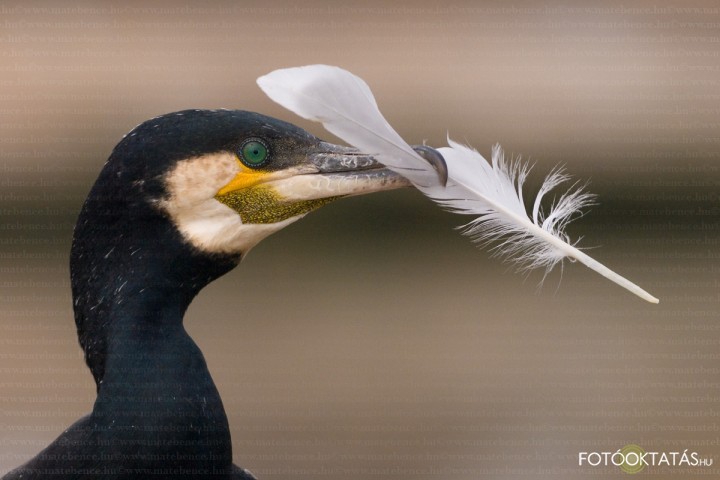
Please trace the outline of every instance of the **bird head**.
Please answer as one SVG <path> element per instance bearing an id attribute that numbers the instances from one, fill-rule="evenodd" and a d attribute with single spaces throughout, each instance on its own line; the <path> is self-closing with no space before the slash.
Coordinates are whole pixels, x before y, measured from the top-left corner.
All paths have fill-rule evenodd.
<path id="1" fill-rule="evenodd" d="M 377 163 L 371 156 L 361 154 L 353 149 L 328 143 L 291 124 L 255 113 L 235 112 L 184 112 L 180 117 L 191 124 L 206 116 L 214 117 L 218 128 L 227 129 L 226 134 L 218 135 L 213 150 L 177 160 L 164 175 L 166 195 L 157 202 L 158 207 L 165 210 L 185 239 L 200 250 L 216 253 L 245 253 L 263 238 L 298 220 L 308 213 L 338 198 L 409 185 L 406 180 Z"/>
<path id="2" fill-rule="evenodd" d="M 298 220 L 308 213 L 338 198 L 397 188 L 410 185 L 403 177 L 379 164 L 373 157 L 351 148 L 327 143 L 298 127 L 283 121 L 252 112 L 225 110 L 190 110 L 164 115 L 143 123 L 130 132 L 116 147 L 95 187 L 105 189 L 105 194 L 91 193 L 91 197 L 122 196 L 124 208 L 149 205 L 169 219 L 185 241 L 204 253 L 231 255 L 244 254 L 265 237 Z M 417 147 L 420 154 L 429 158 L 434 157 L 427 147 Z"/>

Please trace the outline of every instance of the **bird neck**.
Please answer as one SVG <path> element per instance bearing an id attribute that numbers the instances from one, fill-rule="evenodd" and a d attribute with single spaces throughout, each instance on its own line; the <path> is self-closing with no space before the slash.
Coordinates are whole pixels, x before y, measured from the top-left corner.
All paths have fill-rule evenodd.
<path id="1" fill-rule="evenodd" d="M 134 234 L 119 223 L 115 225 L 123 228 L 98 228 L 99 223 L 94 221 L 92 232 L 78 222 L 71 257 L 71 272 L 75 314 L 78 336 L 88 364 L 96 381 L 98 394 L 92 413 L 92 420 L 100 444 L 124 445 L 122 452 L 151 451 L 153 455 L 177 455 L 182 468 L 224 472 L 232 468 L 232 446 L 226 413 L 201 351 L 184 329 L 183 317 L 191 301 L 203 287 L 235 266 L 238 259 L 209 257 L 191 249 L 160 219 L 153 224 L 147 222 Z"/>
<path id="2" fill-rule="evenodd" d="M 181 467 L 191 471 L 201 468 L 205 471 L 226 474 L 232 466 L 232 446 L 228 420 L 219 394 L 199 348 L 186 332 L 182 324 L 183 308 L 167 308 L 167 302 L 154 295 L 135 297 L 124 309 L 110 312 L 107 344 L 104 359 L 104 374 L 98 386 L 98 394 L 93 408 L 92 417 L 100 444 L 117 444 L 128 450 L 151 452 L 160 458 L 176 456 Z M 176 299 L 172 303 L 182 306 L 181 300 Z M 149 462 L 155 462 L 152 457 L 148 457 Z"/>
<path id="3" fill-rule="evenodd" d="M 148 206 L 132 203 L 129 199 L 140 196 L 128 194 L 107 198 L 91 193 L 78 219 L 74 234 L 70 265 L 76 326 L 80 344 L 84 351 L 86 362 L 99 388 L 109 367 L 108 356 L 110 344 L 120 349 L 118 342 L 127 340 L 132 333 L 145 332 L 156 348 L 170 340 L 162 334 L 172 331 L 183 332 L 182 325 L 184 313 L 197 293 L 209 283 L 234 268 L 239 261 L 239 256 L 210 255 L 199 251 L 185 241 L 170 220 Z M 142 348 L 146 343 L 128 343 L 127 348 Z"/>
<path id="4" fill-rule="evenodd" d="M 134 302 L 133 308 L 118 314 L 111 313 L 109 317 L 110 323 L 104 358 L 104 374 L 98 385 L 98 396 L 110 401 L 114 393 L 125 391 L 178 396 L 182 396 L 190 392 L 196 392 L 202 396 L 215 396 L 217 393 L 201 351 L 182 326 L 182 311 L 163 311 L 160 317 L 148 319 L 145 311 L 135 314 L 134 308 L 145 310 L 144 306 L 155 307 L 156 303 L 143 298 L 141 302 Z M 182 400 L 192 402 L 192 398 L 186 397 Z M 116 397 L 126 400 L 121 394 Z"/>

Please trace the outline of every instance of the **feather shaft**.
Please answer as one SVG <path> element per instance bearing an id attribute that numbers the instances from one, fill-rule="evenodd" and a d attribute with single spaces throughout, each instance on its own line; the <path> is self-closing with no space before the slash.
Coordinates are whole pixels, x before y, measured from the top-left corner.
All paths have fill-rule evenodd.
<path id="1" fill-rule="evenodd" d="M 525 216 L 521 216 L 507 209 L 502 205 L 492 200 L 456 178 L 452 178 L 456 183 L 486 202 L 503 215 L 508 217 L 518 224 L 525 228 L 529 234 L 539 237 L 560 251 L 566 256 L 580 262 L 589 268 L 648 302 L 656 304 L 660 302 L 658 299 L 631 281 L 618 274 L 575 247 L 548 232 L 531 221 Z"/>

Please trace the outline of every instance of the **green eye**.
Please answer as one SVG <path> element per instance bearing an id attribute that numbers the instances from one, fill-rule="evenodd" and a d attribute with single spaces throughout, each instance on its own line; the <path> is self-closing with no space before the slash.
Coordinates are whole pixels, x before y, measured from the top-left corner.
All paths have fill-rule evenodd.
<path id="1" fill-rule="evenodd" d="M 244 142 L 241 148 L 241 159 L 244 164 L 252 168 L 257 168 L 263 165 L 268 158 L 268 150 L 264 143 L 256 139 L 252 139 Z"/>

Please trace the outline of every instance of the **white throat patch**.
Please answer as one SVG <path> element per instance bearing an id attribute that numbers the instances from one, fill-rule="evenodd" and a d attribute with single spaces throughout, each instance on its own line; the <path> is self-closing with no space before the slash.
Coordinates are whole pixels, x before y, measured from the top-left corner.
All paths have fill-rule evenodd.
<path id="1" fill-rule="evenodd" d="M 273 233 L 300 219 L 304 215 L 299 215 L 280 222 L 267 224 L 243 224 L 239 214 L 214 198 L 220 189 L 229 183 L 241 169 L 235 156 L 229 152 L 223 152 L 196 157 L 181 161 L 168 173 L 165 179 L 169 195 L 168 199 L 161 201 L 159 206 L 167 212 L 182 235 L 189 243 L 204 252 L 229 254 L 246 253 L 261 240 Z"/>

